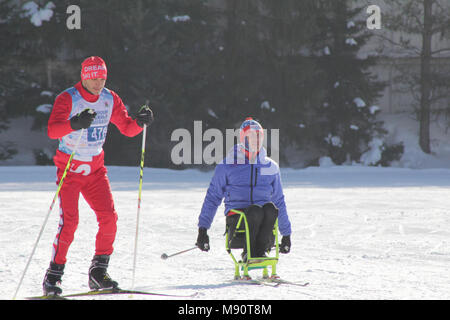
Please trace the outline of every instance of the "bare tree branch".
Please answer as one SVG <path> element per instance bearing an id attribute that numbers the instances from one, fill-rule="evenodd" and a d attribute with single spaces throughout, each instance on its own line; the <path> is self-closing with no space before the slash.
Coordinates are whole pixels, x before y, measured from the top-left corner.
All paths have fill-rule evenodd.
<path id="1" fill-rule="evenodd" d="M 413 51 L 415 54 L 420 55 L 421 53 L 421 49 L 415 46 L 409 45 L 404 42 L 398 42 L 382 34 L 377 34 L 373 36 L 381 39 L 395 46 L 397 46 L 401 48 L 401 49 L 405 49 Z"/>
<path id="2" fill-rule="evenodd" d="M 437 50 L 431 52 L 432 55 L 435 54 L 447 51 L 450 51 L 450 47 L 448 48 L 444 48 Z"/>

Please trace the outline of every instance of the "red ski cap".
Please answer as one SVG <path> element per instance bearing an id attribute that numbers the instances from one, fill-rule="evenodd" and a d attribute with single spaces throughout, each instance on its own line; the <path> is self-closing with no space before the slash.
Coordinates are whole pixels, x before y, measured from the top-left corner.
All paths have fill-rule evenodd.
<path id="1" fill-rule="evenodd" d="M 101 57 L 95 56 L 91 56 L 83 61 L 81 65 L 81 80 L 94 79 L 100 78 L 103 79 L 107 79 L 107 68 L 105 62 Z"/>

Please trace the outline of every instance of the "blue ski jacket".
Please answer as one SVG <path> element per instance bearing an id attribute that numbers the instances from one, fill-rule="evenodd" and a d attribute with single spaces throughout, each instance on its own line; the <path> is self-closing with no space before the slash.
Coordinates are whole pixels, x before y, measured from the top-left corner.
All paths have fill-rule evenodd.
<path id="1" fill-rule="evenodd" d="M 219 206 L 224 198 L 225 210 L 225 216 L 232 209 L 242 209 L 254 204 L 261 206 L 268 202 L 273 202 L 279 210 L 278 217 L 279 230 L 282 236 L 286 236 L 291 234 L 291 227 L 286 208 L 278 164 L 267 156 L 266 150 L 262 147 L 255 161 L 250 162 L 239 145 L 235 145 L 224 160 L 216 166 L 215 171 L 205 197 L 199 218 L 198 227 L 210 228 Z"/>

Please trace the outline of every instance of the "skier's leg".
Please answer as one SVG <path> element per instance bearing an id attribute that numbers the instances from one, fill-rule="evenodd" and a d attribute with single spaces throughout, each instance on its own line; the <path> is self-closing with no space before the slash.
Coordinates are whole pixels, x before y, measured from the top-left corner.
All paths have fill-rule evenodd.
<path id="1" fill-rule="evenodd" d="M 117 214 L 114 207 L 114 203 L 108 177 L 106 174 L 106 168 L 103 167 L 89 176 L 89 181 L 81 191 L 86 201 L 94 211 L 97 217 L 98 224 L 99 228 L 96 237 L 96 242 L 95 255 L 111 255 L 113 251 L 113 245 L 117 230 Z"/>
<path id="2" fill-rule="evenodd" d="M 54 241 L 53 246 L 52 263 L 63 265 L 66 263 L 66 256 L 69 248 L 74 238 L 74 234 L 77 228 L 79 220 L 79 214 L 78 207 L 79 195 L 81 187 L 81 182 L 78 180 L 76 175 L 68 175 L 59 193 L 60 211 L 60 218 L 58 232 Z M 63 174 L 58 170 L 58 175 L 59 177 Z"/>
<path id="3" fill-rule="evenodd" d="M 273 239 L 273 231 L 274 225 L 278 216 L 278 209 L 272 202 L 268 202 L 262 207 L 263 211 L 263 217 L 259 231 L 257 235 L 255 252 L 256 256 L 263 256 L 266 251 L 271 247 Z"/>
<path id="4" fill-rule="evenodd" d="M 57 234 L 53 243 L 53 249 L 52 256 L 49 268 L 46 271 L 43 282 L 43 289 L 44 295 L 61 294 L 62 290 L 60 286 L 66 261 L 67 252 L 74 238 L 74 234 L 77 228 L 79 219 L 78 207 L 79 195 L 81 187 L 81 182 L 78 180 L 76 175 L 68 175 L 59 193 L 60 213 L 60 219 Z M 58 183 L 63 173 L 62 170 L 58 169 Z"/>
<path id="5" fill-rule="evenodd" d="M 118 283 L 113 281 L 107 272 L 110 256 L 113 251 L 113 244 L 115 239 L 117 228 L 117 214 L 115 210 L 109 180 L 106 174 L 106 168 L 102 167 L 91 175 L 89 183 L 82 189 L 82 193 L 85 199 L 96 214 L 99 228 L 96 238 L 96 242 L 95 255 L 89 269 L 89 287 L 92 289 L 97 289 L 118 288 Z"/>
<path id="6" fill-rule="evenodd" d="M 228 246 L 231 248 L 245 248 L 245 233 L 240 232 L 236 232 L 236 227 L 239 222 L 241 215 L 232 211 L 229 211 L 226 217 L 226 225 L 228 236 Z M 245 223 L 242 218 L 238 231 L 245 231 Z M 244 208 L 234 209 L 238 211 L 244 212 Z"/>
<path id="7" fill-rule="evenodd" d="M 256 241 L 263 218 L 263 211 L 261 206 L 256 205 L 252 205 L 243 210 L 245 214 L 247 220 L 249 231 L 250 245 L 250 249 L 251 257 L 257 257 L 255 249 L 257 244 Z"/>
<path id="8" fill-rule="evenodd" d="M 235 246 L 236 243 L 238 238 L 237 239 L 238 234 L 236 233 L 235 233 L 238 221 L 239 221 L 240 215 L 238 214 L 228 214 L 226 217 L 226 225 L 228 236 L 228 245 L 230 248 Z"/>

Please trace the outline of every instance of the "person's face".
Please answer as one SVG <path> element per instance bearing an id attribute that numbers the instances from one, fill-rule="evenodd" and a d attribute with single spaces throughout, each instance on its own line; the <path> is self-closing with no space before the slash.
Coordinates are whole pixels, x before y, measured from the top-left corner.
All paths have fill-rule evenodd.
<path id="1" fill-rule="evenodd" d="M 260 149 L 263 143 L 263 137 L 260 133 L 259 131 L 251 130 L 246 134 L 246 135 L 245 139 L 248 144 L 249 151 L 252 152 L 258 152 Z"/>
<path id="2" fill-rule="evenodd" d="M 107 79 L 96 78 L 98 79 L 87 79 L 82 81 L 83 86 L 90 92 L 95 95 L 99 95 L 105 86 L 106 80 Z"/>

